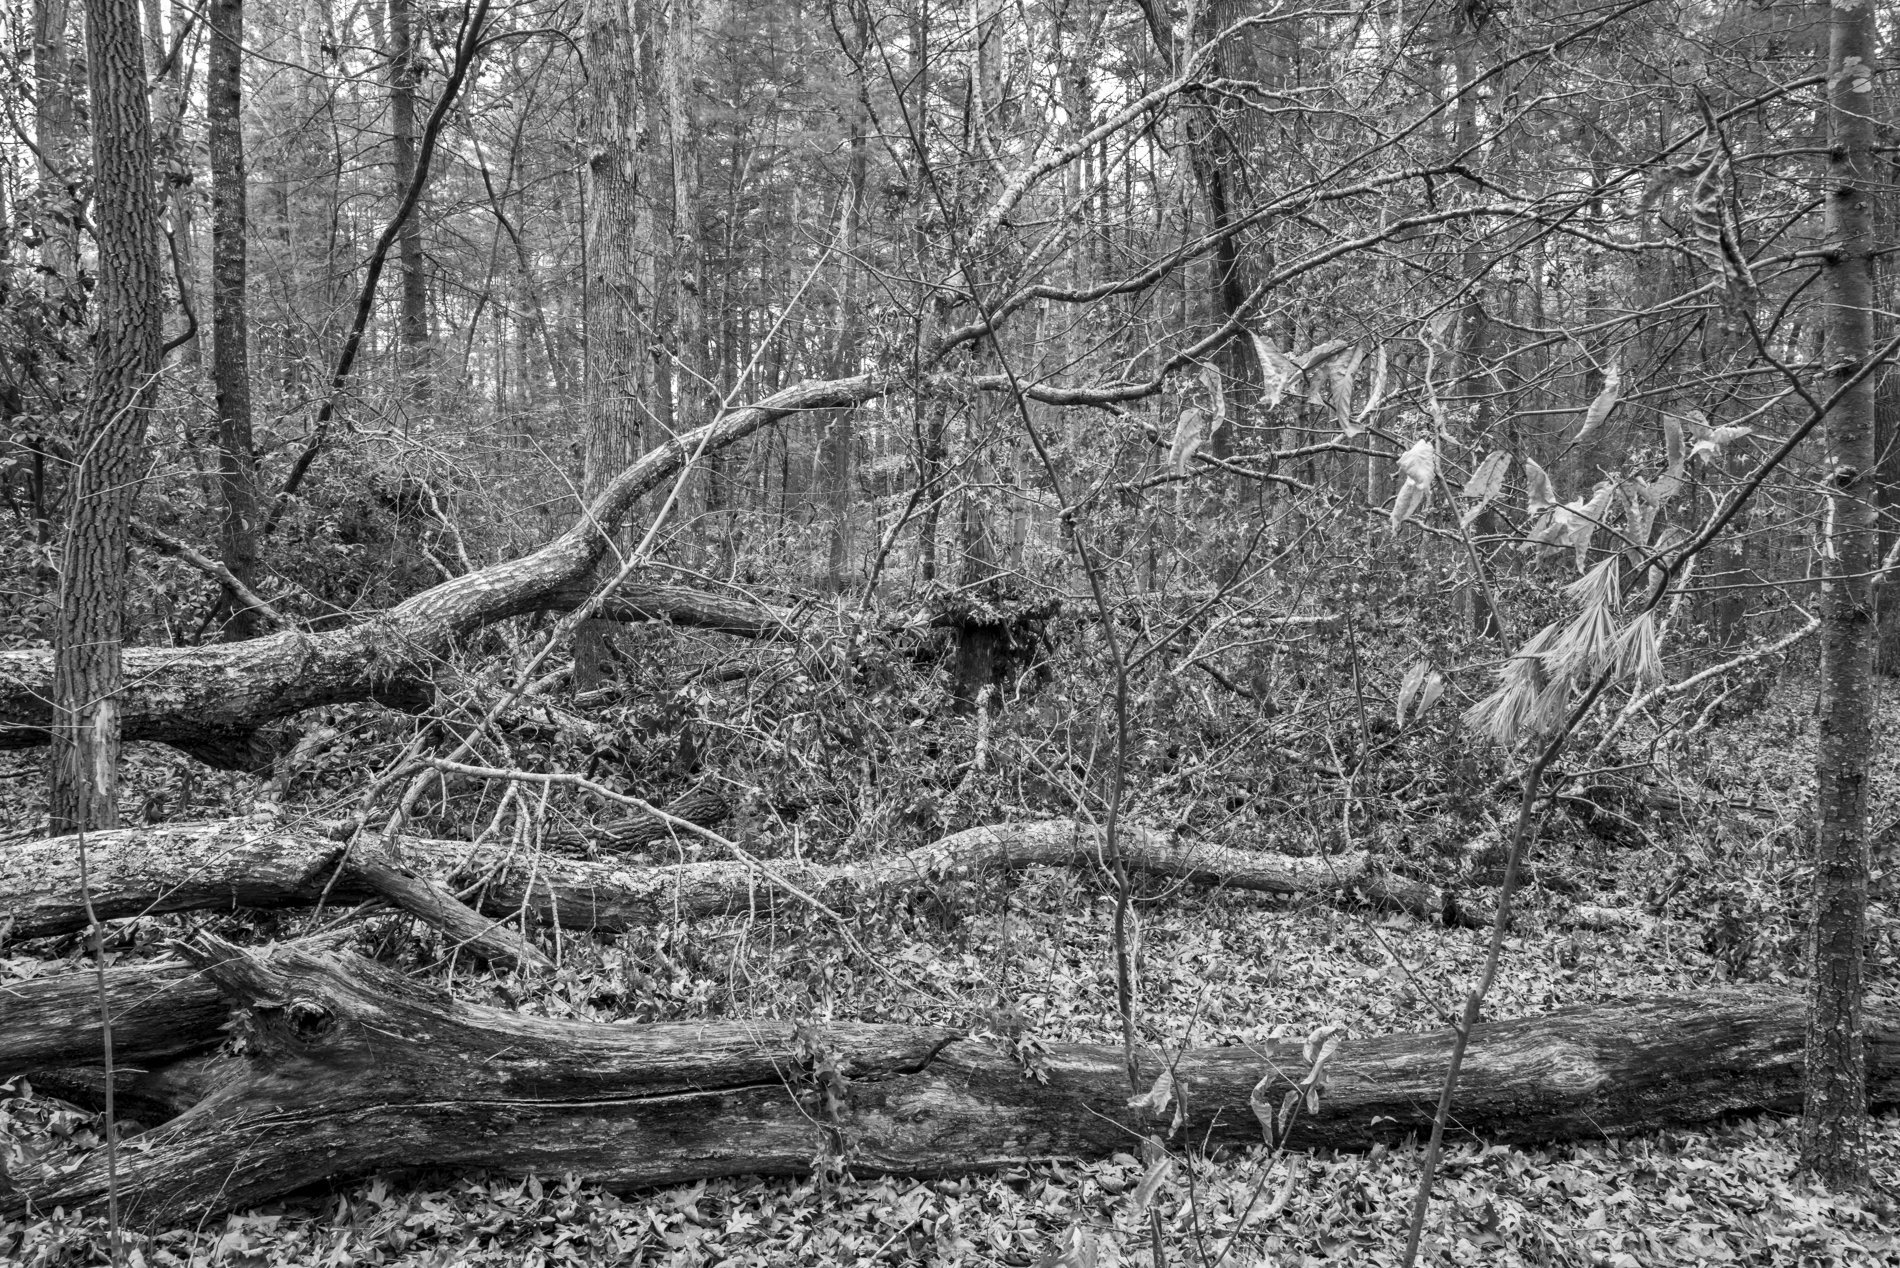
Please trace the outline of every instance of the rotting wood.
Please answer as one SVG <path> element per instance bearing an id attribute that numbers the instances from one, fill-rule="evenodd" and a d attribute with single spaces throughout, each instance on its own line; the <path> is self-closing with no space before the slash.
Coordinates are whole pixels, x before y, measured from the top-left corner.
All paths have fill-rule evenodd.
<path id="1" fill-rule="evenodd" d="M 214 1044 L 229 1010 L 214 984 L 192 965 L 174 960 L 109 967 L 106 974 L 107 1005 L 112 1016 L 115 1056 L 127 1062 L 159 1061 Z M 90 967 L 0 984 L 0 1079 L 39 1069 L 98 1061 L 102 1048 L 97 979 Z"/>
<path id="2" fill-rule="evenodd" d="M 404 837 L 396 843 L 404 864 L 470 894 L 469 905 L 491 917 L 520 913 L 567 929 L 617 931 L 724 913 L 769 910 L 798 890 L 834 906 L 856 895 L 883 894 L 997 870 L 1042 866 L 1099 865 L 1095 834 L 1069 819 L 967 829 L 920 849 L 855 864 L 811 864 L 778 859 L 758 868 L 733 860 L 648 867 L 556 856 L 522 857 L 506 847 Z M 100 919 L 215 908 L 279 908 L 311 905 L 329 886 L 333 902 L 352 902 L 376 895 L 350 870 L 330 886 L 345 847 L 311 828 L 262 817 L 155 826 L 88 834 L 92 908 Z M 1169 835 L 1130 827 L 1123 832 L 1122 855 L 1133 872 L 1252 892 L 1323 897 L 1346 893 L 1429 917 L 1469 924 L 1486 918 L 1484 911 L 1452 903 L 1442 890 L 1385 872 L 1365 852 L 1298 858 L 1178 840 Z M 88 923 L 72 841 L 53 838 L 0 851 L 0 924 L 15 939 L 70 933 Z"/>
<path id="3" fill-rule="evenodd" d="M 695 1022 L 626 1026 L 537 1018 L 461 1002 L 368 961 L 284 945 L 256 954 L 202 936 L 189 952 L 237 1005 L 240 1054 L 218 1065 L 209 1095 L 119 1158 L 120 1200 L 134 1222 L 174 1224 L 263 1202 L 316 1182 L 409 1167 L 481 1168 L 578 1176 L 624 1188 L 743 1174 L 801 1174 L 832 1152 L 858 1173 L 945 1174 L 1127 1150 L 1161 1126 L 1127 1108 L 1118 1047 L 1052 1043 L 1036 1051 L 1034 1078 L 1005 1041 L 943 1029 L 854 1023 L 820 1028 L 779 1022 Z M 1720 990 L 1584 1008 L 1474 1027 L 1462 1083 L 1457 1123 L 1470 1138 L 1542 1143 L 1631 1133 L 1798 1105 L 1802 1039 L 1798 998 L 1782 990 Z M 1452 1036 L 1443 1031 L 1347 1041 L 1329 1062 L 1319 1113 L 1295 1118 L 1289 1147 L 1354 1149 L 1403 1141 L 1427 1126 Z M 1188 1090 L 1186 1122 L 1177 1139 L 1201 1148 L 1256 1144 L 1263 1138 L 1249 1095 L 1276 1107 L 1305 1072 L 1299 1039 L 1142 1056 L 1144 1078 L 1169 1065 Z M 13 1176 L 0 1210 L 81 1208 L 104 1200 L 105 1169 L 94 1159 L 69 1176 Z M 1900 1098 L 1900 1036 L 1884 1016 L 1869 1027 L 1870 1091 L 1880 1105 Z M 821 1089 L 815 1066 L 841 1072 Z"/>

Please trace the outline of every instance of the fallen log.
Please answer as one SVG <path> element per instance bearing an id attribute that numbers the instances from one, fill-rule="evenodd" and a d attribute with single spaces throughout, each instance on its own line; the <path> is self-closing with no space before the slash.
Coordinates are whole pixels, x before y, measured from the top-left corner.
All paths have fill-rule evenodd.
<path id="1" fill-rule="evenodd" d="M 489 917 L 527 912 L 543 923 L 579 930 L 618 931 L 719 914 L 765 910 L 801 896 L 832 904 L 987 872 L 1037 866 L 1100 866 L 1102 856 L 1095 834 L 1068 819 L 969 829 L 917 850 L 855 864 L 715 861 L 648 867 L 551 855 L 521 859 L 507 847 L 399 837 L 400 861 L 457 889 L 473 889 L 470 904 Z M 301 825 L 261 817 L 127 829 L 87 834 L 91 908 L 101 920 L 189 910 L 308 906 L 330 887 L 332 901 L 352 903 L 378 895 L 352 868 L 330 885 L 344 854 L 342 843 Z M 1297 858 L 1178 840 L 1166 834 L 1125 827 L 1121 835 L 1122 860 L 1133 872 L 1271 894 L 1328 896 L 1349 891 L 1426 916 L 1474 922 L 1481 917 L 1452 906 L 1438 889 L 1379 871 L 1377 860 L 1364 853 Z M 89 923 L 74 840 L 63 837 L 0 850 L 0 925 L 14 940 L 71 932 Z"/>
<path id="2" fill-rule="evenodd" d="M 550 835 L 561 844 L 605 846 L 617 850 L 639 849 L 659 841 L 691 836 L 661 816 L 644 812 L 637 812 L 617 819 L 598 823 L 584 829 L 566 829 Z M 732 804 L 712 787 L 702 785 L 686 792 L 663 806 L 664 815 L 703 827 L 713 827 L 732 815 Z"/>
<path id="3" fill-rule="evenodd" d="M 431 701 L 431 668 L 469 634 L 495 621 L 572 602 L 573 589 L 591 574 L 635 500 L 676 474 L 696 452 L 713 452 L 792 415 L 859 404 L 882 393 L 884 381 L 872 375 L 848 378 L 796 384 L 654 448 L 615 478 L 565 533 L 527 556 L 492 565 L 435 586 L 360 624 L 318 634 L 291 630 L 238 643 L 176 648 L 126 648 L 123 654 L 125 687 L 118 697 L 123 739 L 166 742 L 213 765 L 251 770 L 269 759 L 269 751 L 254 741 L 264 724 L 322 705 L 369 700 L 412 710 Z M 0 650 L 0 748 L 32 747 L 48 742 L 54 695 L 50 649 Z"/>
<path id="4" fill-rule="evenodd" d="M 1008 1042 L 941 1029 L 854 1023 L 823 1028 L 765 1021 L 616 1026 L 537 1018 L 465 1003 L 364 960 L 284 946 L 256 955 L 205 937 L 189 951 L 237 1007 L 241 1052 L 216 1065 L 212 1092 L 118 1158 L 119 1207 L 134 1222 L 173 1224 L 264 1202 L 317 1182 L 403 1168 L 475 1168 L 581 1176 L 623 1189 L 740 1174 L 801 1174 L 829 1156 L 862 1173 L 943 1174 L 1127 1150 L 1162 1127 L 1129 1107 L 1121 1050 L 1107 1045 L 1054 1044 L 1032 1050 L 1033 1074 Z M 1593 1138 L 1799 1105 L 1804 1020 L 1797 996 L 1781 991 L 1719 990 L 1478 1025 L 1473 1032 L 1457 1099 L 1457 1129 L 1477 1139 L 1516 1142 Z M 1346 1041 L 1329 1061 L 1318 1113 L 1295 1116 L 1288 1147 L 1352 1149 L 1401 1141 L 1428 1128 L 1452 1042 L 1449 1031 Z M 1142 1056 L 1143 1082 L 1170 1067 L 1187 1098 L 1179 1143 L 1197 1148 L 1260 1142 L 1256 1103 L 1275 1111 L 1307 1071 L 1298 1040 Z M 106 1198 L 105 1166 L 92 1159 L 67 1176 L 17 1175 L 0 1187 L 0 1211 L 92 1207 Z M 1868 1024 L 1869 1102 L 1888 1105 L 1900 1097 L 1900 1038 L 1884 1016 Z"/>
<path id="5" fill-rule="evenodd" d="M 157 1062 L 215 1044 L 229 1011 L 215 984 L 196 967 L 176 960 L 110 967 L 106 974 L 106 1002 L 112 1022 L 114 1059 L 127 1062 Z M 99 1062 L 104 1047 L 99 1012 L 98 982 L 92 969 L 80 969 L 0 985 L 0 1078 L 52 1067 Z"/>

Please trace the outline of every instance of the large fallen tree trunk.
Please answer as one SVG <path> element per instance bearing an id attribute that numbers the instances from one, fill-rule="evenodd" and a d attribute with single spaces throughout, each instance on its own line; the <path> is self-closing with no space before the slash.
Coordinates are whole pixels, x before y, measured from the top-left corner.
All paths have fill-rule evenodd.
<path id="1" fill-rule="evenodd" d="M 545 853 L 528 859 L 505 847 L 401 837 L 397 851 L 404 864 L 466 892 L 470 904 L 491 917 L 526 911 L 543 922 L 577 930 L 617 931 L 724 913 L 768 910 L 788 900 L 830 905 L 986 872 L 1037 866 L 1094 866 L 1102 861 L 1097 835 L 1069 819 L 969 829 L 917 850 L 855 864 L 717 861 L 650 867 L 580 860 Z M 258 818 L 91 832 L 87 837 L 91 909 L 101 920 L 188 910 L 308 906 L 329 889 L 332 902 L 355 902 L 378 893 L 348 865 L 343 844 L 308 827 Z M 1131 871 L 1255 892 L 1324 896 L 1348 892 L 1424 915 L 1474 922 L 1481 917 L 1453 906 L 1439 890 L 1380 870 L 1376 859 L 1363 852 L 1306 858 L 1259 854 L 1124 827 L 1119 849 Z M 58 837 L 0 851 L 0 934 L 18 939 L 71 932 L 89 923 L 75 839 Z"/>
<path id="2" fill-rule="evenodd" d="M 376 701 L 411 708 L 429 698 L 430 666 L 476 629 L 507 617 L 573 604 L 575 588 L 591 574 L 635 500 L 676 474 L 696 451 L 715 451 L 791 415 L 860 404 L 886 390 L 882 378 L 861 376 L 795 385 L 650 450 L 611 483 L 567 532 L 525 557 L 486 567 L 413 596 L 377 618 L 324 634 L 288 631 L 240 643 L 178 648 L 127 648 L 124 653 L 125 688 L 119 699 L 124 739 L 168 742 L 212 764 L 249 769 L 261 756 L 252 739 L 260 726 L 311 707 L 349 701 Z M 46 744 L 52 720 L 52 655 L 46 650 L 0 651 L 0 748 Z M 691 613 L 676 605 L 668 614 L 687 620 Z M 694 608 L 714 603 L 699 595 Z"/>
<path id="3" fill-rule="evenodd" d="M 229 1010 L 215 985 L 194 966 L 174 960 L 147 964 L 115 966 L 106 971 L 105 1002 L 111 1020 L 115 1058 L 128 1062 L 158 1061 L 197 1050 L 216 1042 Z M 98 980 L 90 970 L 64 972 L 0 985 L 0 1078 L 57 1066 L 98 1063 L 104 1050 Z"/>
<path id="4" fill-rule="evenodd" d="M 798 1174 L 832 1154 L 860 1173 L 948 1173 L 1126 1150 L 1160 1127 L 1129 1108 L 1121 1051 L 1105 1045 L 1052 1044 L 1038 1050 L 1033 1078 L 1009 1044 L 941 1029 L 853 1024 L 822 1028 L 767 1021 L 616 1026 L 534 1018 L 460 1002 L 369 962 L 284 946 L 259 956 L 204 938 L 190 952 L 239 1008 L 240 1052 L 218 1066 L 206 1098 L 119 1157 L 120 1206 L 136 1221 L 177 1222 L 263 1202 L 315 1182 L 397 1168 L 460 1167 L 578 1175 L 623 1188 L 737 1174 Z M 1625 1133 L 1798 1104 L 1803 1022 L 1797 998 L 1785 992 L 1713 991 L 1478 1025 L 1463 1069 L 1456 1123 L 1473 1138 L 1542 1142 Z M 1290 1147 L 1360 1148 L 1427 1129 L 1451 1045 L 1449 1032 L 1347 1041 L 1329 1061 L 1319 1112 L 1294 1118 Z M 1177 1139 L 1195 1147 L 1262 1140 L 1256 1103 L 1272 1114 L 1307 1071 L 1297 1040 L 1144 1056 L 1143 1081 L 1169 1066 L 1186 1092 L 1186 1124 Z M 65 1177 L 15 1176 L 0 1206 L 85 1207 L 105 1198 L 104 1166 L 92 1163 Z M 1900 1044 L 1885 1017 L 1869 1019 L 1869 1100 L 1886 1105 L 1900 1096 Z"/>

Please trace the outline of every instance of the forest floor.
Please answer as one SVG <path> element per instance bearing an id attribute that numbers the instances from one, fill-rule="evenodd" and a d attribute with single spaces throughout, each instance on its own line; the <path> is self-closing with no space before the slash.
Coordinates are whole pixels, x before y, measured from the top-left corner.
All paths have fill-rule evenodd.
<path id="1" fill-rule="evenodd" d="M 1203 1267 L 1398 1263 L 1423 1149 L 1412 1146 L 1360 1155 L 1195 1157 L 1163 1184 L 1145 1221 L 1129 1218 L 1142 1166 L 1132 1155 L 956 1179 L 731 1180 L 618 1196 L 569 1177 L 502 1178 L 422 1172 L 378 1177 L 194 1227 L 139 1232 L 125 1262 L 145 1265 L 774 1264 L 1151 1264 Z M 1042 1040 L 1118 1040 L 1105 896 L 1069 871 L 1037 871 L 1010 882 L 948 888 L 930 901 L 859 913 L 848 932 L 806 915 L 759 923 L 733 918 L 642 931 L 610 942 L 566 937 L 553 978 L 535 983 L 452 965 L 459 994 L 536 1013 L 618 1022 L 704 1017 L 855 1018 L 986 1027 L 1004 1010 Z M 1485 1014 L 1493 1019 L 1738 982 L 1798 983 L 1803 935 L 1801 853 L 1814 729 L 1810 688 L 1781 685 L 1761 708 L 1677 755 L 1675 778 L 1695 780 L 1708 813 L 1635 847 L 1612 847 L 1553 814 L 1539 836 L 1537 866 L 1563 886 L 1531 886 Z M 1900 1265 L 1900 1114 L 1883 1114 L 1871 1130 L 1872 1191 L 1858 1196 L 1819 1192 L 1795 1178 L 1795 1121 L 1768 1115 L 1712 1127 L 1535 1149 L 1452 1139 L 1427 1226 L 1425 1263 L 1561 1265 Z M 1446 1025 L 1480 961 L 1485 934 L 1396 915 L 1155 884 L 1136 904 L 1141 1034 L 1157 1050 L 1298 1035 L 1337 1022 L 1351 1037 Z M 98 1145 L 100 1119 L 15 1082 L 0 1086 L 0 1143 L 51 1161 Z M 0 1261 L 42 1266 L 102 1261 L 104 1223 L 52 1213 L 0 1228 Z M 390 962 L 421 967 L 434 946 L 402 919 L 378 916 L 363 923 L 359 948 Z M 1895 921 L 1876 903 L 1870 948 L 1869 997 L 1900 1008 Z M 1601 933 L 1563 928 L 1562 910 L 1583 901 L 1659 912 L 1643 931 Z M 0 982 L 79 966 L 80 949 L 69 941 L 0 958 Z M 1892 709 L 1884 710 L 1876 826 L 1900 815 Z M 179 927 L 163 918 L 130 923 L 114 940 L 122 959 L 157 953 Z M 25 773 L 31 761 L 8 755 L 12 806 L 30 819 Z M 212 927 L 254 941 L 263 932 L 236 916 Z M 1075 1254 L 1077 1228 L 1097 1255 Z"/>

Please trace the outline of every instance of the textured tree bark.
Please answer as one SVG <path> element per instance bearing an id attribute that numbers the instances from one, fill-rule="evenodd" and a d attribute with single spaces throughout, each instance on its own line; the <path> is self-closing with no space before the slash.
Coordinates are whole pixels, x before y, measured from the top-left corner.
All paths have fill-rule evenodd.
<path id="1" fill-rule="evenodd" d="M 430 396 L 430 337 L 419 213 L 404 216 L 397 240 L 401 286 L 400 337 L 402 354 L 400 370 L 405 397 L 416 404 L 425 404 Z M 388 0 L 391 122 L 394 192 L 400 201 L 413 182 L 417 163 L 417 62 L 414 44 L 414 17 L 410 0 Z"/>
<path id="2" fill-rule="evenodd" d="M 157 204 L 138 10 L 133 0 L 88 0 L 86 7 L 89 91 L 94 153 L 94 223 L 99 259 L 95 348 L 89 395 L 81 413 L 53 652 L 50 813 L 55 832 L 116 826 L 120 736 L 121 646 L 130 514 L 144 470 L 147 412 L 153 403 L 159 366 L 161 318 Z"/>
<path id="3" fill-rule="evenodd" d="M 616 821 L 601 824 L 584 838 L 578 834 L 565 839 L 577 843 L 588 841 L 618 849 L 638 848 L 675 837 L 690 835 L 658 816 L 641 812 Z M 700 787 L 692 790 L 662 807 L 668 816 L 706 827 L 717 825 L 730 816 L 732 809 L 730 802 L 711 787 Z"/>
<path id="4" fill-rule="evenodd" d="M 553 970 L 554 962 L 506 922 L 512 913 L 504 911 L 491 921 L 462 902 L 443 885 L 401 861 L 360 844 L 342 864 L 352 880 L 452 938 L 457 948 L 508 969 Z"/>
<path id="5" fill-rule="evenodd" d="M 643 449 L 649 419 L 663 427 L 671 420 L 661 411 L 655 353 L 659 350 L 654 215 L 663 189 L 657 175 L 664 136 L 655 121 L 660 53 L 649 0 L 589 0 L 586 13 L 587 77 L 586 90 L 588 159 L 585 185 L 588 219 L 585 247 L 584 326 L 585 433 L 581 477 L 582 498 L 591 502 L 617 473 L 631 466 Z M 586 620 L 574 631 L 574 683 L 578 690 L 590 690 L 605 681 L 611 657 L 612 623 Z M 609 555 L 602 568 L 611 575 L 619 561 Z"/>
<path id="6" fill-rule="evenodd" d="M 67 45 L 69 0 L 33 0 L 36 158 L 36 177 L 49 214 L 41 249 L 41 263 L 63 292 L 65 301 L 83 303 L 83 298 L 75 293 L 79 214 L 69 170 L 75 143 L 74 101 Z"/>
<path id="7" fill-rule="evenodd" d="M 1099 867 L 1101 849 L 1093 831 L 1061 819 L 969 829 L 915 850 L 857 864 L 821 865 L 778 860 L 755 866 L 738 860 L 646 867 L 545 855 L 537 860 L 513 859 L 505 846 L 400 837 L 397 845 L 403 864 L 455 888 L 480 885 L 477 909 L 496 917 L 521 913 L 569 929 L 609 931 L 653 927 L 691 918 L 751 911 L 766 913 L 787 902 L 814 900 L 835 906 L 989 872 L 1037 866 Z M 253 818 L 121 830 L 88 838 L 92 907 L 100 920 L 166 912 L 240 907 L 266 909 L 311 905 L 324 892 L 343 857 L 343 845 L 312 830 Z M 1123 828 L 1121 850 L 1128 871 L 1283 896 L 1355 893 L 1371 901 L 1465 924 L 1489 924 L 1488 912 L 1458 909 L 1441 890 L 1386 873 L 1365 853 L 1298 858 L 1181 841 L 1137 828 Z M 72 841 L 56 838 L 0 851 L 0 926 L 13 939 L 65 933 L 85 927 L 88 920 Z M 332 902 L 358 901 L 376 895 L 357 866 L 347 869 L 331 891 Z"/>
<path id="8" fill-rule="evenodd" d="M 203 1049 L 218 1042 L 229 1009 L 213 982 L 193 965 L 174 961 L 111 967 L 107 972 L 107 1006 L 112 1019 L 115 1057 L 132 1064 L 155 1062 Z M 97 979 L 89 968 L 0 985 L 0 1079 L 24 1071 L 98 1062 L 102 1047 Z"/>
<path id="9" fill-rule="evenodd" d="M 818 1157 L 838 1156 L 857 1173 L 944 1174 L 1124 1150 L 1156 1127 L 1127 1107 L 1117 1047 L 1051 1043 L 1032 1056 L 1035 1079 L 1004 1040 L 920 1027 L 739 1022 L 618 1026 L 540 1019 L 460 1002 L 367 961 L 284 946 L 258 956 L 202 936 L 189 951 L 236 1005 L 243 1052 L 216 1066 L 209 1095 L 119 1160 L 121 1200 L 138 1222 L 174 1224 L 267 1201 L 310 1183 L 402 1167 L 470 1167 L 579 1176 L 625 1188 L 736 1174 L 804 1174 Z M 1478 1140 L 1538 1142 L 1636 1132 L 1758 1109 L 1787 1110 L 1799 1100 L 1801 1025 L 1784 992 L 1712 991 L 1474 1026 L 1461 1089 L 1459 1126 Z M 1345 1042 L 1329 1062 L 1319 1112 L 1295 1117 L 1286 1141 L 1292 1148 L 1359 1148 L 1403 1141 L 1426 1126 L 1452 1037 L 1445 1031 Z M 1188 1093 L 1182 1138 L 1202 1147 L 1260 1142 L 1254 1102 L 1276 1109 L 1306 1071 L 1299 1040 L 1183 1052 L 1170 1064 Z M 104 1200 L 104 1167 L 91 1163 L 66 1177 L 12 1177 L 22 1192 L 0 1194 L 0 1209 L 82 1207 Z M 1900 1096 L 1900 1050 L 1884 1033 L 1873 1046 L 1874 1099 Z M 1164 1067 L 1152 1054 L 1141 1061 L 1144 1080 Z"/>
<path id="10" fill-rule="evenodd" d="M 1833 1187 L 1856 1187 L 1865 1182 L 1866 1057 L 1862 994 L 1864 941 L 1869 882 L 1868 768 L 1872 755 L 1872 665 L 1875 639 L 1870 572 L 1878 561 L 1874 374 L 1848 386 L 1875 351 L 1871 187 L 1875 184 L 1873 109 L 1877 47 L 1875 8 L 1868 0 L 1832 0 L 1830 27 L 1825 283 L 1828 362 L 1845 392 L 1826 419 L 1824 470 L 1830 499 L 1821 610 L 1820 736 L 1816 754 L 1817 832 L 1810 937 L 1807 1039 L 1801 1148 L 1802 1168 Z"/>
<path id="11" fill-rule="evenodd" d="M 859 255 L 868 170 L 867 129 L 871 115 L 864 75 L 864 52 L 869 46 L 869 8 L 864 2 L 850 6 L 857 52 L 852 60 L 854 97 L 848 127 L 848 188 L 844 195 L 839 240 L 837 335 L 831 354 L 832 374 L 845 375 L 856 369 L 863 356 L 863 297 L 865 269 Z M 853 458 L 856 446 L 853 410 L 840 410 L 833 416 L 823 436 L 821 453 L 830 521 L 827 538 L 826 585 L 832 593 L 844 593 L 850 560 L 852 513 L 854 499 Z"/>
<path id="12" fill-rule="evenodd" d="M 454 643 L 495 620 L 572 603 L 573 588 L 584 583 L 635 499 L 674 475 L 703 439 L 708 449 L 725 446 L 783 419 L 864 401 L 881 394 L 883 380 L 865 374 L 847 380 L 800 383 L 650 450 L 611 481 L 569 531 L 533 553 L 464 575 L 410 598 L 373 621 L 316 635 L 290 631 L 237 644 L 189 648 L 138 648 L 125 654 L 130 680 L 118 699 L 124 738 L 164 741 L 220 766 L 251 767 L 268 754 L 254 742 L 257 727 L 320 704 L 377 700 L 400 708 L 428 703 L 430 665 Z M 53 667 L 45 651 L 0 651 L 0 747 L 17 748 L 47 744 L 55 724 L 50 706 Z M 654 612 L 690 617 L 656 603 Z M 770 622 L 756 614 L 746 620 L 762 628 Z M 721 606 L 703 597 L 708 611 Z"/>
<path id="13" fill-rule="evenodd" d="M 260 563 L 259 520 L 249 384 L 247 288 L 247 177 L 242 134 L 242 46 L 244 27 L 242 0 L 210 0 L 206 114 L 212 190 L 212 372 L 218 419 L 221 556 L 224 565 L 236 580 L 255 593 Z M 255 636 L 263 626 L 262 616 L 235 594 L 225 595 L 230 614 L 223 631 L 226 639 L 241 640 Z"/>

